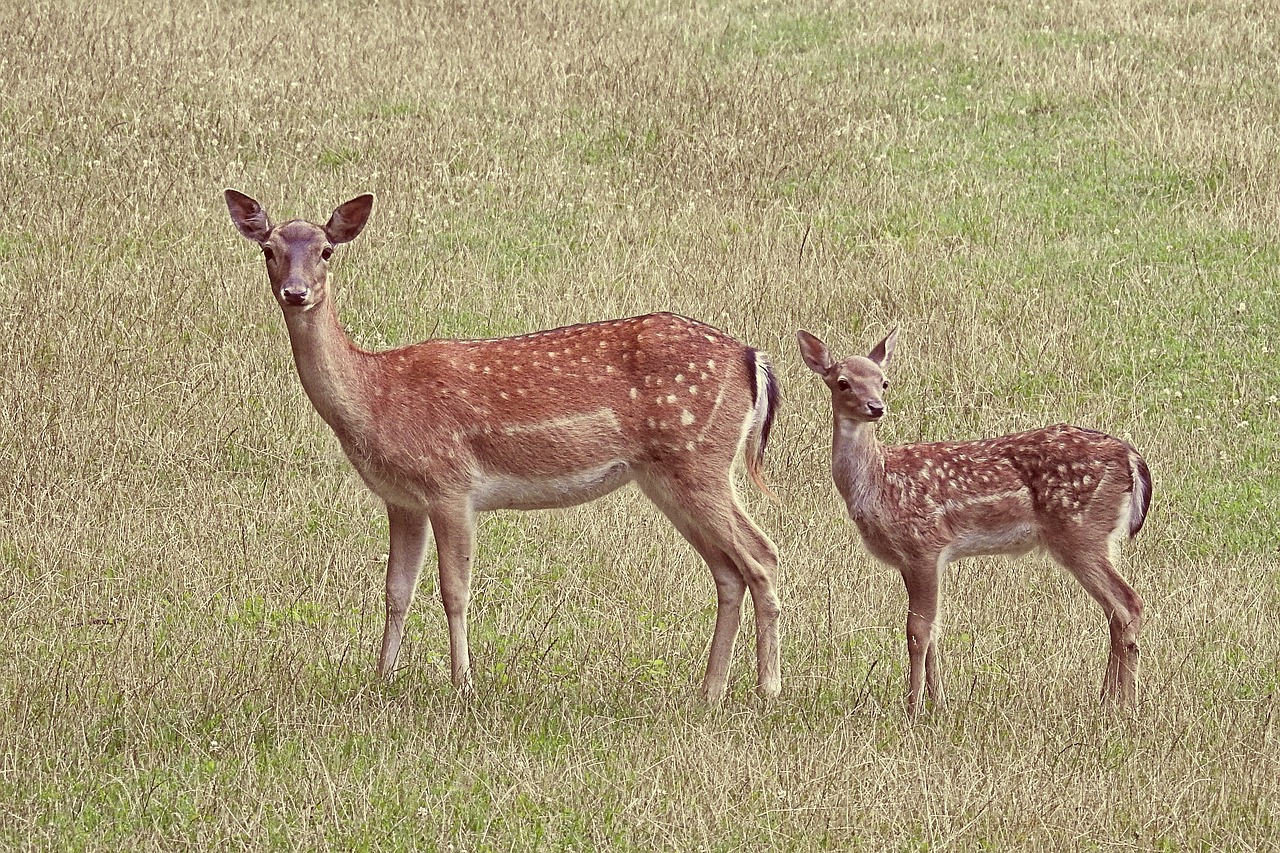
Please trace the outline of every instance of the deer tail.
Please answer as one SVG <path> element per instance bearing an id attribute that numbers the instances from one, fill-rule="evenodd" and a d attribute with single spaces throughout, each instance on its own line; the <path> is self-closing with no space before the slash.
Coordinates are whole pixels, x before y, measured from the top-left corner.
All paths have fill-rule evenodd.
<path id="1" fill-rule="evenodd" d="M 1152 497 L 1152 479 L 1146 461 L 1130 446 L 1129 456 L 1132 484 L 1132 493 L 1129 512 L 1129 537 L 1134 537 L 1142 529 L 1148 513 Z"/>
<path id="2" fill-rule="evenodd" d="M 773 368 L 765 354 L 749 348 L 746 353 L 747 367 L 752 380 L 753 409 L 748 418 L 745 457 L 747 472 L 751 479 L 766 495 L 777 500 L 776 496 L 764 481 L 762 474 L 763 459 L 768 443 L 775 416 L 781 400 L 780 386 Z"/>

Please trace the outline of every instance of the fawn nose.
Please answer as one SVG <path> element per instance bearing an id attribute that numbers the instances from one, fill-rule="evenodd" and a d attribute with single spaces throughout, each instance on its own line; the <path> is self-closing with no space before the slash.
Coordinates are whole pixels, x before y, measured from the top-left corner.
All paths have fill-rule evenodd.
<path id="1" fill-rule="evenodd" d="M 884 415 L 886 408 L 884 402 L 877 400 L 867 402 L 867 414 L 873 419 L 878 419 Z"/>

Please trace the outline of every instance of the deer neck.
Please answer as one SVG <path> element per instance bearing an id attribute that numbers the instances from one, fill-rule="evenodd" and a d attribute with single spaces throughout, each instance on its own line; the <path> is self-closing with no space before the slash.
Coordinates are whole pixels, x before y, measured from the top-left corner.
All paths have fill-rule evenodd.
<path id="1" fill-rule="evenodd" d="M 325 299 L 309 310 L 284 312 L 295 363 L 303 388 L 316 410 L 345 444 L 357 436 L 367 420 L 367 408 L 362 401 L 366 399 L 369 378 L 367 368 L 368 354 L 354 346 L 338 321 L 331 300 Z"/>
<path id="2" fill-rule="evenodd" d="M 833 480 L 844 499 L 850 516 L 856 521 L 865 518 L 873 513 L 879 501 L 884 482 L 884 447 L 876 437 L 874 424 L 837 418 L 834 424 L 832 463 Z"/>

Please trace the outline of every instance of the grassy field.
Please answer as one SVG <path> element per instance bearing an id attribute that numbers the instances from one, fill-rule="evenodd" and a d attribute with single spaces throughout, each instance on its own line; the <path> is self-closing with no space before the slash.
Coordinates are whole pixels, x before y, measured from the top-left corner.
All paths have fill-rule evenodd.
<path id="1" fill-rule="evenodd" d="M 1277 262 L 1280 258 L 1280 33 L 1271 4 L 1218 2 L 771 2 L 173 3 L 17 2 L 0 16 L 0 618 L 0 847 L 13 849 L 670 850 L 1249 850 L 1280 846 L 1280 466 Z M 773 355 L 786 399 L 767 462 L 776 505 L 752 490 L 749 509 L 782 549 L 783 697 L 754 700 L 749 614 L 725 707 L 710 711 L 696 701 L 716 600 L 708 570 L 649 504 L 631 490 L 570 511 L 485 516 L 471 608 L 477 696 L 464 702 L 448 686 L 445 624 L 431 573 L 425 571 L 396 682 L 373 677 L 381 621 L 386 520 L 301 392 L 259 254 L 232 229 L 220 191 L 230 185 L 259 198 L 275 216 L 320 219 L 357 192 L 378 193 L 371 226 L 335 262 L 331 285 L 352 338 L 372 349 L 437 336 L 491 336 L 665 308 L 709 321 Z M 1100 609 L 1045 559 L 963 561 L 949 569 L 945 604 L 948 708 L 911 724 L 903 717 L 905 596 L 900 578 L 865 554 L 828 477 L 829 403 L 795 351 L 795 328 L 810 328 L 842 352 L 864 351 L 891 327 L 901 327 L 885 441 L 973 438 L 1068 420 L 1129 438 L 1155 472 L 1154 513 L 1121 565 L 1148 605 L 1139 706 L 1131 715 L 1097 708 L 1107 636 Z"/>

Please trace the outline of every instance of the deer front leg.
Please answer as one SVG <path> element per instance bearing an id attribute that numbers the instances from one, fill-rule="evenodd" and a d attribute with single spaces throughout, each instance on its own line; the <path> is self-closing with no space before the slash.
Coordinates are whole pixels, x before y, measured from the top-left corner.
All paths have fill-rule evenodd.
<path id="1" fill-rule="evenodd" d="M 926 689 L 930 699 L 936 706 L 942 703 L 942 688 L 936 648 L 937 640 L 935 624 L 939 607 L 938 576 L 932 565 L 922 570 L 904 570 L 903 575 L 907 588 L 909 601 L 906 622 L 906 630 L 909 664 L 907 707 L 909 717 L 917 717 L 922 707 Z"/>
<path id="2" fill-rule="evenodd" d="M 425 553 L 428 536 L 428 521 L 424 513 L 387 504 L 389 526 L 389 548 L 386 581 L 386 618 L 378 668 L 380 675 L 390 677 L 394 671 L 403 636 L 406 616 L 412 601 Z"/>
<path id="3" fill-rule="evenodd" d="M 473 690 L 469 651 L 467 621 L 475 523 L 474 512 L 468 504 L 433 507 L 430 515 L 435 537 L 438 561 L 441 598 L 448 625 L 450 649 L 451 677 L 454 688 L 465 695 Z"/>

